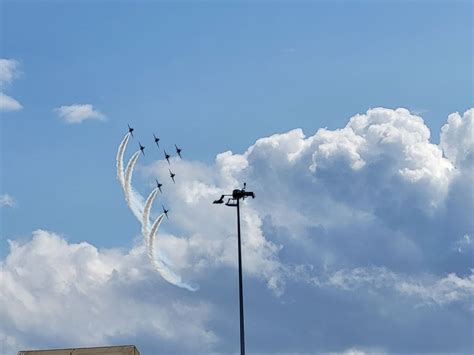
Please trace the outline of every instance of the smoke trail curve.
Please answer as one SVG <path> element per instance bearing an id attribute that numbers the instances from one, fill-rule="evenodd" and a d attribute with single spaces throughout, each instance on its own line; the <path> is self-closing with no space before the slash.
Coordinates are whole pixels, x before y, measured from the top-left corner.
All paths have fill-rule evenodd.
<path id="1" fill-rule="evenodd" d="M 132 187 L 131 183 L 134 167 L 137 161 L 140 156 L 140 151 L 136 151 L 132 156 L 128 162 L 125 170 L 124 187 L 125 197 L 126 201 L 133 213 L 140 223 L 142 222 L 143 208 L 143 197 L 137 192 Z"/>
<path id="2" fill-rule="evenodd" d="M 147 212 L 145 214 L 145 208 L 147 203 L 144 203 L 144 199 L 142 195 L 133 188 L 132 183 L 133 171 L 140 155 L 140 150 L 137 150 L 132 156 L 128 162 L 126 167 L 123 187 L 125 194 L 125 200 L 135 216 L 141 224 L 143 237 L 147 246 L 148 246 L 148 231 L 151 227 L 150 220 L 150 210 L 154 200 L 154 198 L 151 200 L 147 199 L 150 204 Z M 160 260 L 166 265 L 170 266 L 172 265 L 167 256 L 162 253 L 159 253 Z"/>
<path id="3" fill-rule="evenodd" d="M 147 234 L 150 224 L 149 217 L 151 208 L 157 193 L 156 189 L 150 195 L 145 203 L 143 197 L 136 191 L 132 188 L 132 179 L 134 167 L 140 155 L 140 151 L 135 152 L 129 160 L 125 169 L 125 175 L 123 169 L 123 159 L 126 147 L 129 140 L 130 134 L 126 134 L 119 147 L 116 160 L 117 170 L 117 176 L 123 188 L 125 194 L 125 198 L 130 209 L 142 225 L 142 231 L 148 251 L 148 255 L 156 271 L 167 281 L 179 287 L 192 291 L 196 291 L 198 287 L 187 284 L 182 281 L 180 276 L 173 272 L 169 267 L 170 263 L 167 257 L 158 250 L 158 257 L 155 257 L 155 253 L 154 242 L 160 225 L 164 215 L 160 215 L 151 227 L 151 234 Z"/>
<path id="4" fill-rule="evenodd" d="M 142 151 L 138 150 L 132 156 L 129 160 L 125 169 L 124 186 L 125 198 L 127 203 L 129 207 L 132 211 L 135 216 L 142 225 L 142 233 L 144 228 L 147 233 L 143 234 L 147 247 L 149 242 L 148 235 L 148 230 L 150 229 L 149 212 L 148 213 L 148 218 L 144 219 L 143 217 L 144 213 L 144 205 L 145 205 L 143 196 L 140 193 L 133 189 L 132 182 L 132 178 L 135 165 L 140 156 L 141 152 Z M 160 259 L 167 267 L 171 267 L 172 265 L 167 256 L 160 252 L 157 253 Z M 151 203 L 150 206 L 151 209 Z"/>
<path id="5" fill-rule="evenodd" d="M 148 239 L 147 237 L 149 232 L 148 230 L 150 226 L 149 225 L 149 219 L 151 208 L 156 197 L 158 192 L 158 188 L 155 188 L 150 194 L 147 199 L 143 210 L 142 225 L 142 233 L 145 238 L 147 238 L 147 247 L 148 245 Z"/>
<path id="6" fill-rule="evenodd" d="M 123 189 L 124 187 L 124 176 L 123 161 L 124 153 L 130 137 L 130 133 L 127 133 L 124 137 L 120 145 L 118 150 L 116 159 L 117 177 L 119 180 L 122 186 Z"/>
<path id="7" fill-rule="evenodd" d="M 165 280 L 173 284 L 186 289 L 190 291 L 197 291 L 199 286 L 195 285 L 191 285 L 183 282 L 180 276 L 170 270 L 160 259 L 155 257 L 155 250 L 154 243 L 158 230 L 165 215 L 166 214 L 162 213 L 157 218 L 152 225 L 150 233 L 148 237 L 148 256 L 151 262 L 154 267 L 161 275 Z"/>

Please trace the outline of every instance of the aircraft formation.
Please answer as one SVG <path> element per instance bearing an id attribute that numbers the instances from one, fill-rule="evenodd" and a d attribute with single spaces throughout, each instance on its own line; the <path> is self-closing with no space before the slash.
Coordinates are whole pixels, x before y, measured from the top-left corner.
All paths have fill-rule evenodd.
<path id="1" fill-rule="evenodd" d="M 165 149 L 163 149 L 164 157 L 170 166 L 168 170 L 169 170 L 170 177 L 174 184 L 176 182 L 175 179 L 176 174 L 172 172 L 171 167 L 170 159 L 171 155 L 167 153 Z M 159 144 L 160 138 L 153 133 L 154 142 L 158 149 L 161 149 Z M 174 146 L 177 155 L 182 159 L 182 154 L 181 156 L 182 149 L 175 144 Z M 145 146 L 142 145 L 141 142 L 138 142 L 139 146 L 139 150 L 140 150 L 143 156 L 145 156 Z M 162 188 L 163 184 L 158 181 L 158 179 L 155 179 L 158 190 L 162 193 Z M 134 128 L 128 124 L 128 131 L 132 138 L 133 136 Z M 168 218 L 168 214 L 169 210 L 162 206 L 164 215 Z"/>

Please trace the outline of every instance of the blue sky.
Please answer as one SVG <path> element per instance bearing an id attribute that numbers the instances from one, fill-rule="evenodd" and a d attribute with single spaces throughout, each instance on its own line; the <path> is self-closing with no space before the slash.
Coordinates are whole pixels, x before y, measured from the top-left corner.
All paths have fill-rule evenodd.
<path id="1" fill-rule="evenodd" d="M 22 109 L 1 112 L 1 192 L 14 198 L 15 206 L 1 208 L 1 259 L 11 253 L 6 239 L 28 242 L 37 229 L 64 236 L 70 245 L 84 241 L 98 248 L 121 248 L 126 251 L 135 248 L 141 231 L 125 202 L 115 174 L 115 154 L 129 122 L 137 131 L 131 146 L 146 145 L 146 157 L 140 158 L 135 184 L 142 194 L 149 192 L 155 177 L 166 167 L 157 162 L 163 155 L 152 143 L 152 132 L 160 136 L 166 149 L 172 152 L 174 142 L 182 147 L 186 163 L 178 169 L 190 174 L 189 184 L 217 171 L 215 155 L 229 150 L 241 155 L 260 138 L 301 128 L 308 138 L 324 127 L 331 131 L 345 127 L 351 117 L 375 107 L 406 108 L 414 115 L 420 115 L 431 132 L 430 142 L 438 147 L 440 130 L 450 113 L 459 112 L 465 122 L 470 119 L 462 114 L 472 106 L 473 90 L 473 32 L 472 3 L 456 1 L 416 2 L 270 2 L 176 2 L 1 2 L 1 57 L 18 61 L 17 77 L 1 90 L 21 103 Z M 400 202 L 400 214 L 380 202 L 384 194 L 357 196 L 354 204 L 336 182 L 349 174 L 339 160 L 320 162 L 321 156 L 313 156 L 313 164 L 323 164 L 316 178 L 331 194 L 326 209 L 336 200 L 340 219 L 348 213 L 344 204 L 366 211 L 368 207 L 381 222 L 371 226 L 384 235 L 389 230 L 408 235 L 386 249 L 392 260 L 361 249 L 337 264 L 341 267 L 387 267 L 389 271 L 445 277 L 449 271 L 468 276 L 472 251 L 460 258 L 449 254 L 439 262 L 431 260 L 439 248 L 452 248 L 442 243 L 434 246 L 422 238 L 418 247 L 430 247 L 429 253 L 416 262 L 417 248 L 405 249 L 410 236 L 420 230 L 430 234 L 439 227 L 430 217 L 406 214 L 408 203 L 429 202 L 428 193 Z M 281 216 L 261 211 L 262 233 L 275 245 L 283 245 L 280 263 L 325 265 L 323 261 L 340 255 L 339 242 L 331 245 L 325 232 L 341 233 L 319 222 L 325 213 L 294 200 L 293 208 L 313 210 L 314 215 L 296 216 L 287 226 L 273 222 Z M 268 165 L 257 153 L 246 158 L 253 169 L 238 177 L 254 178 L 255 189 L 271 195 L 264 186 L 290 190 L 293 183 L 303 195 L 322 191 L 287 171 L 282 172 L 277 162 Z M 56 107 L 87 103 L 107 118 L 71 124 L 60 118 Z M 293 277 L 295 294 L 284 296 L 266 295 L 276 304 L 293 301 L 301 306 L 314 297 L 332 297 L 307 291 L 308 284 L 300 285 Z M 450 245 L 461 245 L 464 234 L 472 238 L 472 223 L 455 212 L 456 225 L 444 224 L 441 228 L 454 239 Z M 164 231 L 185 239 L 198 233 L 179 217 L 164 226 Z M 424 351 L 423 344 L 408 343 L 403 349 L 392 343 L 364 342 L 366 348 Z M 325 330 L 317 329 L 314 337 L 327 340 L 327 351 L 343 351 L 351 345 L 338 347 Z M 256 300 L 268 291 L 257 274 L 248 281 L 262 292 L 249 291 Z M 175 210 L 182 207 L 179 190 L 171 190 L 164 198 Z M 442 199 L 455 210 L 473 207 L 449 196 Z M 310 251 L 327 242 L 327 254 L 314 259 Z M 442 308 L 455 328 L 466 327 L 467 319 L 457 322 L 452 314 Z M 299 336 L 293 336 L 295 351 L 311 351 L 311 342 L 298 348 Z M 212 331 L 219 328 L 221 317 L 203 322 Z M 229 187 L 229 179 L 214 184 L 207 180 L 206 185 L 216 189 Z M 427 310 L 420 322 L 442 319 Z M 365 191 L 372 178 L 360 179 L 358 191 Z M 467 176 L 458 194 L 463 195 L 473 176 Z M 403 113 L 393 113 L 394 122 L 405 121 Z M 216 337 L 227 339 L 227 323 Z M 210 280 L 188 272 L 187 277 L 196 276 L 203 285 Z M 279 346 L 265 348 L 263 341 L 259 351 L 275 351 Z M 278 172 L 278 179 L 265 172 L 263 167 Z M 292 245 L 297 230 L 303 241 Z M 356 223 L 359 233 L 371 228 Z M 366 176 L 379 176 L 379 166 Z M 445 349 L 457 349 L 447 346 L 454 338 L 447 336 Z M 201 299 L 215 305 L 210 294 Z M 309 241 L 314 233 L 325 240 Z M 462 351 L 473 345 L 464 339 Z M 225 352 L 230 349 L 220 345 L 214 349 Z M 267 202 L 262 202 L 262 211 L 269 211 Z M 47 336 L 37 342 L 48 346 Z M 363 312 L 354 318 L 369 319 Z M 453 164 L 459 164 L 460 158 L 450 158 Z M 417 186 L 418 191 L 436 187 Z M 168 349 L 181 349 L 171 342 Z M 269 306 L 267 316 L 276 309 Z M 127 157 L 135 150 L 129 147 Z"/>
<path id="2" fill-rule="evenodd" d="M 4 114 L 2 122 L 2 156 L 4 169 L 2 189 L 16 197 L 22 210 L 8 215 L 3 230 L 9 236 L 26 234 L 38 227 L 58 229 L 74 241 L 86 232 L 89 225 L 94 225 L 102 234 L 113 225 L 115 237 L 92 237 L 93 241 L 109 246 L 127 244 L 133 228 L 127 220 L 127 211 L 121 203 L 118 185 L 114 182 L 113 155 L 128 121 L 136 127 L 138 138 L 151 149 L 151 132 L 157 132 L 168 145 L 181 143 L 188 158 L 210 161 L 222 150 L 241 152 L 259 137 L 300 127 L 309 135 L 321 127 L 341 128 L 350 116 L 373 107 L 405 107 L 421 111 L 436 140 L 438 131 L 449 112 L 468 109 L 472 95 L 472 19 L 469 4 L 427 3 L 383 4 L 366 3 L 260 4 L 237 4 L 102 3 L 93 5 L 89 3 L 14 3 L 2 2 L 2 56 L 19 60 L 23 74 L 8 91 L 25 105 L 24 111 Z M 55 106 L 90 103 L 109 118 L 106 123 L 94 122 L 71 126 L 60 122 L 52 110 Z M 97 220 L 98 212 L 107 212 L 105 224 Z M 65 211 L 66 196 L 70 197 Z"/>

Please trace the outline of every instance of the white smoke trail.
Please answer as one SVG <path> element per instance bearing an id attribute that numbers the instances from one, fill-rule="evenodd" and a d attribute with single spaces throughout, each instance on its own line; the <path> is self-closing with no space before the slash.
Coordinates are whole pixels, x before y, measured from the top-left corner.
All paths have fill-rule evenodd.
<path id="1" fill-rule="evenodd" d="M 129 160 L 125 169 L 124 186 L 125 198 L 127 203 L 129 207 L 132 211 L 135 216 L 142 225 L 142 232 L 145 239 L 146 245 L 148 246 L 148 232 L 149 228 L 150 230 L 149 211 L 145 214 L 148 216 L 144 218 L 146 204 L 142 195 L 134 189 L 133 190 L 132 181 L 133 173 L 136 163 L 140 156 L 141 152 L 140 150 L 136 151 Z M 171 265 L 169 260 L 166 256 L 159 252 L 159 257 L 161 261 L 167 265 Z M 150 202 L 150 209 L 154 199 Z"/>
<path id="2" fill-rule="evenodd" d="M 132 178 L 135 165 L 140 155 L 140 150 L 134 153 L 128 162 L 124 174 L 123 167 L 123 159 L 125 151 L 130 135 L 126 134 L 119 147 L 117 155 L 117 176 L 124 190 L 127 203 L 135 216 L 142 225 L 142 233 L 145 239 L 146 246 L 148 247 L 148 255 L 154 267 L 165 280 L 179 287 L 193 291 L 197 290 L 197 286 L 192 286 L 185 283 L 181 280 L 181 277 L 172 271 L 169 265 L 171 265 L 167 257 L 158 250 L 155 257 L 154 241 L 164 215 L 160 215 L 150 228 L 152 232 L 148 234 L 150 227 L 150 223 L 149 219 L 151 208 L 157 194 L 157 189 L 153 190 L 144 204 L 144 198 L 138 192 L 133 189 L 132 182 Z"/>
<path id="3" fill-rule="evenodd" d="M 124 178 L 123 161 L 124 153 L 130 137 L 130 133 L 127 133 L 124 137 L 119 147 L 117 154 L 116 161 L 117 173 L 117 177 L 119 180 L 123 188 L 125 188 L 124 185 Z"/>
<path id="4" fill-rule="evenodd" d="M 156 197 L 158 192 L 158 188 L 155 188 L 150 194 L 147 199 L 145 203 L 142 220 L 142 233 L 145 238 L 146 238 L 147 245 L 148 247 L 148 236 L 149 230 L 148 232 L 149 226 L 149 219 L 151 208 Z"/>
<path id="5" fill-rule="evenodd" d="M 128 162 L 125 171 L 124 186 L 125 198 L 129 206 L 133 213 L 141 224 L 143 213 L 143 198 L 138 192 L 134 190 L 131 184 L 134 167 L 139 157 L 141 152 L 137 150 L 132 156 Z"/>
<path id="6" fill-rule="evenodd" d="M 190 291 L 197 291 L 198 287 L 195 285 L 190 285 L 182 281 L 181 277 L 170 270 L 163 262 L 160 258 L 155 258 L 155 250 L 154 243 L 158 230 L 165 215 L 163 212 L 161 215 L 159 215 L 152 225 L 150 233 L 148 236 L 148 256 L 151 262 L 154 267 L 161 275 L 165 280 L 173 284 L 186 289 Z"/>
<path id="7" fill-rule="evenodd" d="M 127 164 L 125 171 L 124 185 L 125 197 L 128 205 L 136 217 L 142 225 L 142 233 L 145 239 L 147 247 L 149 242 L 148 235 L 148 231 L 150 228 L 150 224 L 149 217 L 150 211 L 154 198 L 150 201 L 146 200 L 151 203 L 149 205 L 148 212 L 145 213 L 146 205 L 148 203 L 144 202 L 143 196 L 140 193 L 133 189 L 132 182 L 133 171 L 136 163 L 139 157 L 141 152 L 137 150 L 132 156 Z M 167 257 L 161 253 L 159 253 L 159 257 L 162 262 L 170 267 L 171 263 Z"/>
<path id="8" fill-rule="evenodd" d="M 127 133 L 119 146 L 116 159 L 117 177 L 121 184 L 125 194 L 125 198 L 127 203 L 138 220 L 142 223 L 141 212 L 143 210 L 141 201 L 143 201 L 143 198 L 138 192 L 134 191 L 131 185 L 131 181 L 133 173 L 133 170 L 137 160 L 138 160 L 140 151 L 137 151 L 131 158 L 128 162 L 124 174 L 123 161 L 125 152 L 128 142 L 130 138 L 130 133 Z"/>

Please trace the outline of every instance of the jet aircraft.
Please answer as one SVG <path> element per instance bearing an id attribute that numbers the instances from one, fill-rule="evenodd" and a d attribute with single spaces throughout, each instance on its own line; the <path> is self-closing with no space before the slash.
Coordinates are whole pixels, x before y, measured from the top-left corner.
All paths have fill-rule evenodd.
<path id="1" fill-rule="evenodd" d="M 175 144 L 176 151 L 179 157 L 182 159 L 181 153 L 182 149 L 181 149 Z"/>
<path id="2" fill-rule="evenodd" d="M 162 205 L 163 211 L 163 212 L 165 215 L 167 219 L 169 219 L 168 214 L 169 210 L 165 209 L 164 205 Z"/>
<path id="3" fill-rule="evenodd" d="M 176 174 L 174 173 L 169 169 L 171 179 L 172 179 L 175 184 L 175 179 L 174 178 Z"/>
<path id="4" fill-rule="evenodd" d="M 139 148 L 142 154 L 145 155 L 144 152 L 145 146 L 142 146 L 140 142 L 139 143 Z"/>
<path id="5" fill-rule="evenodd" d="M 157 187 L 158 188 L 161 193 L 162 193 L 162 189 L 161 188 L 163 184 L 159 183 L 160 182 L 156 179 L 155 178 Z"/>
<path id="6" fill-rule="evenodd" d="M 156 137 L 155 133 L 154 135 L 153 133 L 154 139 L 154 141 L 158 148 L 159 148 L 159 144 L 160 138 Z"/>
<path id="7" fill-rule="evenodd" d="M 165 159 L 166 159 L 169 165 L 170 165 L 170 160 L 169 162 L 170 155 L 166 153 L 165 149 L 164 151 Z"/>
<path id="8" fill-rule="evenodd" d="M 133 134 L 134 128 L 130 127 L 130 126 L 128 123 L 128 128 L 129 132 L 133 138 Z"/>

